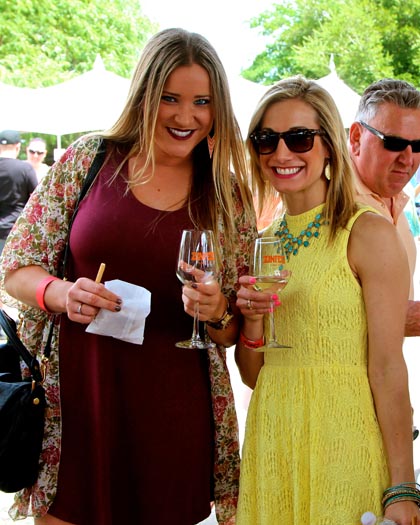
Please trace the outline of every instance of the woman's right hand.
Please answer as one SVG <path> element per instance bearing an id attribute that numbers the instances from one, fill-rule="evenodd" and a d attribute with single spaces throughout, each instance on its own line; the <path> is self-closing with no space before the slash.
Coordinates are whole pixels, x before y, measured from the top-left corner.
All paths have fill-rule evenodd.
<path id="1" fill-rule="evenodd" d="M 91 322 L 102 308 L 118 313 L 121 309 L 122 299 L 118 296 L 106 288 L 102 283 L 98 283 L 88 278 L 83 277 L 76 280 L 70 287 L 67 292 L 66 303 L 67 316 L 73 321 L 78 322 L 83 324 L 87 324 Z M 48 287 L 46 291 L 46 304 L 48 307 L 48 296 L 47 298 Z"/>
<path id="2" fill-rule="evenodd" d="M 275 308 L 281 304 L 278 297 L 278 294 L 268 291 L 258 291 L 255 277 L 251 276 L 242 276 L 239 278 L 240 288 L 237 294 L 237 305 L 245 319 L 256 321 L 260 319 L 267 313 L 271 312 L 271 301 L 273 301 Z"/>
<path id="3" fill-rule="evenodd" d="M 60 279 L 55 279 L 50 282 L 43 291 L 43 304 L 50 313 L 66 313 L 71 320 L 84 324 L 90 323 L 101 307 L 116 312 L 121 311 L 122 299 L 110 291 L 102 284 L 88 278 L 83 277 L 74 282 Z M 40 308 L 37 298 L 37 287 L 50 275 L 38 265 L 31 265 L 7 272 L 5 276 L 5 288 L 8 294 L 29 306 Z"/>

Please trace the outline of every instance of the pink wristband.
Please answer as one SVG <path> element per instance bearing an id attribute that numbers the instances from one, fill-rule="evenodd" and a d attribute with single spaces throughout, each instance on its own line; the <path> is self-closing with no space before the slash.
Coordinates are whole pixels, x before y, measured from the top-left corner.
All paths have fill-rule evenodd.
<path id="1" fill-rule="evenodd" d="M 261 338 L 257 340 L 251 340 L 246 337 L 241 330 L 239 338 L 240 342 L 242 342 L 246 348 L 251 349 L 255 349 L 260 348 L 265 345 L 265 341 L 264 336 Z"/>
<path id="2" fill-rule="evenodd" d="M 47 286 L 53 281 L 58 280 L 60 279 L 54 276 L 47 276 L 38 283 L 36 290 L 36 300 L 40 308 L 46 312 L 51 313 L 47 308 L 45 305 L 44 300 L 45 293 Z"/>

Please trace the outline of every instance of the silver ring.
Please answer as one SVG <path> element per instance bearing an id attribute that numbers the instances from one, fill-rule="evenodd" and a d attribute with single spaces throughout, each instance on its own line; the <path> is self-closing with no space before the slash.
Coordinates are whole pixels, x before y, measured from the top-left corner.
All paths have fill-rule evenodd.
<path id="1" fill-rule="evenodd" d="M 253 310 L 253 308 L 252 301 L 248 299 L 247 302 L 247 306 L 249 310 Z"/>
<path id="2" fill-rule="evenodd" d="M 79 315 L 83 315 L 82 313 L 82 309 L 83 303 L 80 303 L 79 308 L 78 306 L 77 312 Z"/>

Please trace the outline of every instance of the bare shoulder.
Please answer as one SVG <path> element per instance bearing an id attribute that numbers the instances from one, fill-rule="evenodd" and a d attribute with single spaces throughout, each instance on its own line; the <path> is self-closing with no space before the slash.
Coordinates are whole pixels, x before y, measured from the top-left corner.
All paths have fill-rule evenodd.
<path id="1" fill-rule="evenodd" d="M 394 242 L 398 242 L 399 238 L 396 228 L 390 221 L 383 216 L 379 214 L 371 212 L 364 212 L 356 220 L 351 231 L 350 238 L 351 242 L 358 243 L 375 243 L 384 244 L 385 241 Z"/>
<path id="2" fill-rule="evenodd" d="M 348 255 L 350 264 L 354 271 L 367 263 L 380 260 L 389 261 L 400 258 L 405 262 L 407 258 L 406 252 L 396 228 L 391 222 L 381 215 L 371 212 L 365 212 L 356 219 L 350 234 L 348 250 Z"/>

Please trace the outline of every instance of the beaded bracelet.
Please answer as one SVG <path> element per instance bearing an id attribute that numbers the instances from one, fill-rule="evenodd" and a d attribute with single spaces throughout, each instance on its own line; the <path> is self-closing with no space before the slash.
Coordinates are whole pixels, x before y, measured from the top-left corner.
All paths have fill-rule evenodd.
<path id="1" fill-rule="evenodd" d="M 385 490 L 383 494 L 382 503 L 384 510 L 391 504 L 403 501 L 414 501 L 420 509 L 420 494 L 419 485 L 415 482 L 406 482 L 398 485 L 393 486 Z"/>
<path id="2" fill-rule="evenodd" d="M 58 280 L 60 279 L 54 276 L 47 276 L 38 283 L 36 290 L 36 300 L 40 308 L 44 311 L 48 313 L 51 313 L 47 308 L 44 301 L 45 292 L 47 287 L 52 281 Z"/>
<path id="3" fill-rule="evenodd" d="M 241 330 L 239 338 L 240 342 L 242 342 L 246 348 L 251 349 L 255 349 L 260 348 L 265 345 L 265 341 L 264 336 L 261 338 L 257 340 L 253 340 L 249 339 L 244 335 L 242 331 Z"/>

